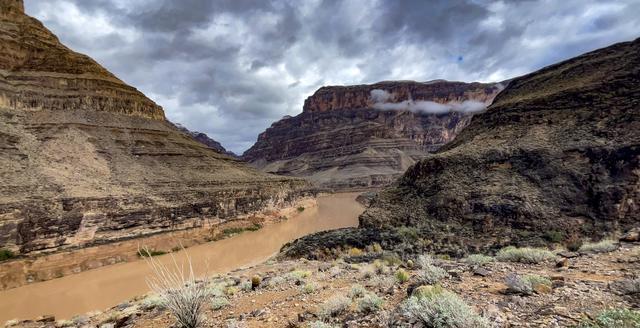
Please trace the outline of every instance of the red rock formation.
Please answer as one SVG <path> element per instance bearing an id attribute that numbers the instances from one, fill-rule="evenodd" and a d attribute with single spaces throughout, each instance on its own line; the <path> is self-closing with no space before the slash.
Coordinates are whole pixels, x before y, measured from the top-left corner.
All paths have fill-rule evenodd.
<path id="1" fill-rule="evenodd" d="M 386 101 L 396 103 L 410 99 L 417 101 L 431 101 L 443 104 L 472 100 L 488 104 L 501 89 L 499 84 L 490 84 L 435 81 L 423 83 L 407 81 L 383 82 L 371 85 L 322 87 L 305 101 L 303 113 L 294 117 L 288 117 L 276 122 L 258 137 L 256 144 L 243 154 L 243 158 L 264 171 L 287 175 L 305 177 L 324 187 L 342 189 L 375 187 L 388 184 L 405 171 L 409 166 L 454 138 L 470 122 L 471 114 L 452 112 L 437 114 L 399 110 L 377 110 L 371 95 L 371 90 L 385 90 L 391 98 Z"/>
<path id="2" fill-rule="evenodd" d="M 162 109 L 134 88 L 126 85 L 90 58 L 72 51 L 60 44 L 57 38 L 38 21 L 24 14 L 21 1 L 0 0 L 0 136 L 0 248 L 7 248 L 25 254 L 114 241 L 154 233 L 198 226 L 209 220 L 223 220 L 286 204 L 299 195 L 306 184 L 301 180 L 264 174 L 235 159 L 212 150 L 181 131 L 165 119 Z"/>
<path id="3" fill-rule="evenodd" d="M 19 0 L 1 0 L 0 5 L 2 10 L 0 14 L 0 32 L 2 39 L 0 46 L 0 105 L 12 108 L 38 108 L 56 110 L 85 110 L 121 113 L 160 120 L 164 120 L 164 113 L 161 108 L 133 87 L 128 86 L 89 57 L 72 51 L 60 43 L 57 37 L 44 27 L 39 21 L 24 14 L 23 2 Z"/>

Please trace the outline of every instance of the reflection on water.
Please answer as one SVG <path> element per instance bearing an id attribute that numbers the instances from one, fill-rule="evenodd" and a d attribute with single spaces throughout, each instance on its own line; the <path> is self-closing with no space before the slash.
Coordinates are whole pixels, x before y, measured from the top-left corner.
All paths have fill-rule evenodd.
<path id="1" fill-rule="evenodd" d="M 142 260 L 133 262 L 121 263 L 96 269 L 61 278 L 32 284 L 0 292 L 0 323 L 13 318 L 33 318 L 43 314 L 53 314 L 59 319 L 94 310 L 103 310 L 130 298 L 148 292 L 148 288 L 144 278 L 151 274 L 148 265 Z M 231 238 L 192 247 L 186 250 L 192 260 L 195 269 L 200 275 L 224 272 L 262 262 L 277 252 L 284 243 L 314 232 L 358 225 L 358 215 L 364 210 L 355 200 L 357 194 L 347 193 L 322 196 L 318 197 L 318 206 L 306 209 L 295 218 L 284 222 L 267 226 L 257 231 L 243 233 Z M 171 261 L 171 256 L 160 256 L 162 262 Z M 177 252 L 176 257 L 180 262 L 184 257 L 183 252 Z"/>

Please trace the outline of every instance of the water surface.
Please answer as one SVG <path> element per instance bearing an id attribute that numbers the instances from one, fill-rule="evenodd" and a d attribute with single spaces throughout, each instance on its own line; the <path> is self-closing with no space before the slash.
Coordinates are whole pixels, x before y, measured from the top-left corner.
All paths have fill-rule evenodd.
<path id="1" fill-rule="evenodd" d="M 0 323 L 16 318 L 26 319 L 33 318 L 43 314 L 53 314 L 58 319 L 67 319 L 77 314 L 82 314 L 90 311 L 107 309 L 135 296 L 147 293 L 148 288 L 145 278 L 152 274 L 144 259 L 132 262 L 120 263 L 56 279 L 31 284 L 0 292 Z M 257 231 L 247 232 L 227 239 L 195 246 L 186 249 L 199 275 L 227 272 L 239 268 L 261 263 L 278 252 L 282 245 L 297 238 L 315 232 L 358 225 L 358 215 L 363 211 L 363 207 L 355 201 L 356 192 L 318 196 L 318 206 L 306 209 L 296 217 L 286 221 L 267 226 Z M 165 262 L 170 261 L 172 257 L 165 255 L 157 258 Z M 184 256 L 183 252 L 177 252 L 175 257 L 180 261 Z"/>

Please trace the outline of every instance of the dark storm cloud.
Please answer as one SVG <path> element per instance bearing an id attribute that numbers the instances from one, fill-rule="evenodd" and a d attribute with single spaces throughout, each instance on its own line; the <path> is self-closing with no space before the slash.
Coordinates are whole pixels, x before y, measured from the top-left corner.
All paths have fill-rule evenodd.
<path id="1" fill-rule="evenodd" d="M 420 0 L 312 0 L 308 1 L 286 0 L 259 1 L 237 0 L 52 0 L 48 1 L 26 0 L 27 12 L 43 21 L 66 44 L 75 50 L 89 54 L 125 81 L 135 86 L 164 107 L 169 119 L 208 134 L 234 152 L 241 152 L 253 143 L 257 135 L 277 119 L 300 112 L 304 99 L 324 84 L 353 84 L 399 79 L 429 80 L 438 78 L 467 81 L 497 81 L 523 74 L 560 60 L 613 43 L 639 37 L 640 24 L 634 13 L 640 12 L 640 1 L 536 0 L 511 1 L 469 0 L 430 1 Z"/>

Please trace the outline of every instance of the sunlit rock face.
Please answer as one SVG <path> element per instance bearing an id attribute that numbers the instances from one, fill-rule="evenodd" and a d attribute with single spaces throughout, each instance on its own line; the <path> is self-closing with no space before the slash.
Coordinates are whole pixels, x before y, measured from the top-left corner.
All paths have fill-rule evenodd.
<path id="1" fill-rule="evenodd" d="M 54 250 L 71 246 L 101 243 L 165 231 L 197 226 L 210 219 L 224 219 L 284 205 L 303 193 L 306 183 L 300 180 L 261 173 L 234 158 L 216 151 L 198 142 L 165 120 L 163 109 L 134 88 L 124 83 L 89 57 L 74 52 L 60 43 L 58 39 L 37 20 L 25 15 L 22 1 L 0 0 L 0 182 L 0 247 L 23 253 Z"/>
<path id="2" fill-rule="evenodd" d="M 368 85 L 322 87 L 305 101 L 303 112 L 295 117 L 286 117 L 275 123 L 258 137 L 256 144 L 243 154 L 243 158 L 253 165 L 266 172 L 303 177 L 323 187 L 337 190 L 370 188 L 388 185 L 414 163 L 453 139 L 469 122 L 475 111 L 484 109 L 502 88 L 502 84 L 462 83 L 438 80 L 429 82 L 400 81 L 384 82 Z M 469 104 L 476 105 L 471 111 L 464 107 Z"/>

